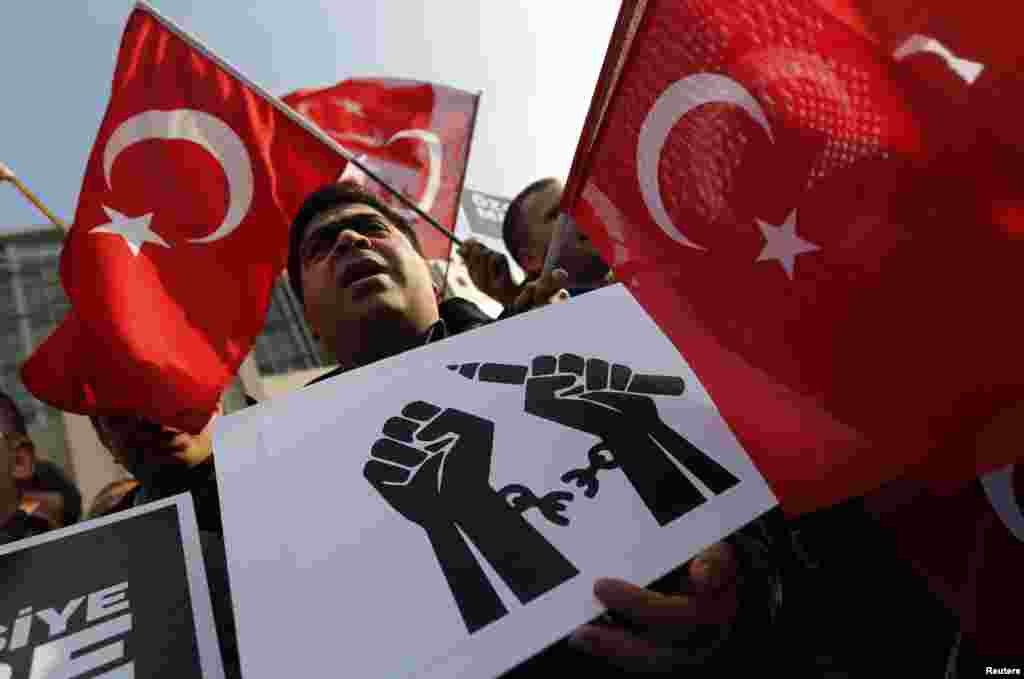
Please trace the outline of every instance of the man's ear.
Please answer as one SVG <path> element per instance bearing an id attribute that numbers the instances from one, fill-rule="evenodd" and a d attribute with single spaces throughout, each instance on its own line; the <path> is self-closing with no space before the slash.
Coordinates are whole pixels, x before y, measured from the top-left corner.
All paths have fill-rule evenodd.
<path id="1" fill-rule="evenodd" d="M 28 482 L 32 478 L 34 473 L 35 451 L 34 445 L 28 438 L 24 441 L 19 443 L 14 450 L 14 477 L 17 482 L 22 483 Z"/>

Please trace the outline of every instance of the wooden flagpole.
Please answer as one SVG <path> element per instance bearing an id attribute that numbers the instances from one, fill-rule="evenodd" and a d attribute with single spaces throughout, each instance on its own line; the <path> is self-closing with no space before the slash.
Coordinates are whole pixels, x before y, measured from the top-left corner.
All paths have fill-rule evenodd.
<path id="1" fill-rule="evenodd" d="M 2 163 L 0 163 L 0 182 L 9 181 L 16 187 L 18 191 L 38 209 L 42 212 L 53 225 L 66 232 L 67 228 L 66 224 L 45 206 L 42 202 L 14 173 L 10 168 Z"/>

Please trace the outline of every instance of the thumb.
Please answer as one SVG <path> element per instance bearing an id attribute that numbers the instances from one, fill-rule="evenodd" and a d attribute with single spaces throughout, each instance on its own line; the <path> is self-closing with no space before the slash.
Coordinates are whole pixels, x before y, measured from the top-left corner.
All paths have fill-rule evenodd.
<path id="1" fill-rule="evenodd" d="M 733 584 L 737 576 L 737 565 L 733 548 L 729 543 L 721 542 L 712 545 L 696 556 L 691 562 L 689 569 L 690 580 L 697 593 L 710 593 L 719 591 Z"/>

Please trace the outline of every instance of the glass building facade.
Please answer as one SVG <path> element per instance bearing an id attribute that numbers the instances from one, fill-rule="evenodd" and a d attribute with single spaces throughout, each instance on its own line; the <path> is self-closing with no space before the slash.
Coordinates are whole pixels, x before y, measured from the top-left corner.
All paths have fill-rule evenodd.
<path id="1" fill-rule="evenodd" d="M 59 283 L 58 270 L 62 233 L 51 228 L 3 237 L 0 241 L 0 388 L 16 402 L 38 447 L 44 450 L 52 461 L 63 466 L 67 460 L 67 448 L 59 413 L 32 397 L 21 382 L 17 369 L 31 352 L 57 325 L 69 308 L 69 303 Z"/>

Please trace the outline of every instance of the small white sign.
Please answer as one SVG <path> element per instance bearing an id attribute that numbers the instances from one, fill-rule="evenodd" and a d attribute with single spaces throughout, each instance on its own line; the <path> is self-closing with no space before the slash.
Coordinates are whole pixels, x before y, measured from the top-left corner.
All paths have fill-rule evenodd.
<path id="1" fill-rule="evenodd" d="M 595 578 L 608 576 L 647 585 L 776 505 L 776 499 L 722 418 L 690 367 L 623 286 L 616 285 L 405 353 L 218 420 L 214 436 L 229 565 L 244 676 L 251 679 L 292 675 L 297 657 L 314 672 L 364 677 L 443 675 L 455 665 L 465 677 L 496 677 L 602 612 L 591 592 Z"/>

